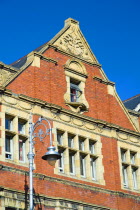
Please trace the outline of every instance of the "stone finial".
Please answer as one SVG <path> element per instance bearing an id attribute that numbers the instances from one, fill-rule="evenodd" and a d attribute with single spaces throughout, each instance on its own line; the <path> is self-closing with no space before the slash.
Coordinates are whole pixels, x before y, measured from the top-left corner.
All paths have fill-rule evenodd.
<path id="1" fill-rule="evenodd" d="M 65 26 L 71 25 L 74 24 L 79 26 L 79 22 L 78 21 L 71 18 L 69 18 L 65 20 Z"/>

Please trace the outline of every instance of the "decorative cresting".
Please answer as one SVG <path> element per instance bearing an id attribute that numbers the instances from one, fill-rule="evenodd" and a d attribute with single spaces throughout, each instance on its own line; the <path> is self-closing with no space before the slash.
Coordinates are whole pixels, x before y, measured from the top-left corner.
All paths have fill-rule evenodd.
<path id="1" fill-rule="evenodd" d="M 81 31 L 80 30 L 79 26 L 79 22 L 71 18 L 70 18 L 65 21 L 65 25 L 63 31 L 63 33 L 60 32 L 60 37 L 59 35 L 58 39 L 52 44 L 61 50 L 65 51 L 66 52 L 74 55 L 90 62 L 97 63 L 98 63 L 95 57 L 90 49 L 90 48 L 85 39 Z"/>

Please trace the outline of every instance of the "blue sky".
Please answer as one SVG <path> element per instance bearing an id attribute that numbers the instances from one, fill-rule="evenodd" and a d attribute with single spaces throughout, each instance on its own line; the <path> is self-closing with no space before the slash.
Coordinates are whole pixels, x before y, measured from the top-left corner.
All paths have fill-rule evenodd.
<path id="1" fill-rule="evenodd" d="M 89 0 L 85 1 L 79 0 L 63 1 L 32 0 L 11 0 L 0 0 L 0 29 L 1 27 L 0 34 L 1 37 L 0 42 L 0 61 L 9 64 L 29 53 L 33 50 L 51 39 L 58 32 L 64 27 L 64 20 L 70 17 L 80 21 L 80 27 L 94 54 L 102 65 L 103 69 L 110 80 L 116 83 L 116 89 L 121 99 L 124 100 L 140 93 L 140 87 L 139 83 L 140 77 L 139 54 L 140 48 L 140 0 Z"/>

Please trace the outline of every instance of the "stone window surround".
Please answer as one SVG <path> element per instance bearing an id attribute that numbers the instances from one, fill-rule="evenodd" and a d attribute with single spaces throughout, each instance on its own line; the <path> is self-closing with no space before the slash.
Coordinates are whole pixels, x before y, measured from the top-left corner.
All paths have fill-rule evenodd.
<path id="1" fill-rule="evenodd" d="M 15 163 L 21 165 L 28 166 L 27 154 L 28 148 L 29 147 L 28 144 L 27 140 L 28 138 L 28 120 L 24 118 L 16 116 L 6 112 L 7 113 L 4 113 L 3 123 L 4 131 L 3 135 L 4 134 L 3 138 L 5 139 L 6 135 L 9 136 L 11 136 L 12 146 L 12 158 L 6 158 L 5 155 L 6 154 L 5 149 L 5 141 L 3 141 L 3 146 L 2 159 L 7 162 L 11 162 L 15 164 Z M 24 152 L 23 156 L 24 155 L 23 161 L 19 159 L 19 140 L 22 140 L 24 143 L 24 148 L 23 146 L 24 151 L 22 152 Z M 5 121 L 6 117 L 12 120 L 12 126 L 10 130 L 9 129 L 5 129 Z M 25 133 L 23 134 L 19 132 L 18 126 L 19 122 L 24 122 L 25 126 Z M 18 152 L 16 152 L 17 150 Z"/>
<path id="2" fill-rule="evenodd" d="M 121 180 L 121 184 L 122 188 L 126 190 L 139 191 L 140 189 L 140 166 L 139 168 L 140 162 L 140 153 L 138 151 L 139 148 L 138 148 L 135 146 L 130 145 L 126 143 L 119 142 L 118 152 L 119 152 L 120 171 Z M 134 167 L 137 171 L 137 189 L 134 188 L 133 178 L 132 174 L 132 170 Z M 125 187 L 124 185 L 123 178 L 123 172 L 122 174 L 123 167 L 126 167 L 127 178 L 127 182 Z M 135 164 L 132 164 L 131 159 L 131 153 L 135 153 Z M 121 151 L 125 151 L 125 158 L 126 158 L 123 162 L 122 160 Z"/>
<path id="3" fill-rule="evenodd" d="M 65 94 L 64 93 L 64 98 L 66 105 L 68 105 L 71 109 L 72 111 L 77 112 L 81 112 L 88 111 L 89 106 L 87 101 L 85 97 L 85 93 L 84 92 L 87 75 L 84 65 L 80 62 L 76 60 L 68 60 L 65 66 L 64 66 L 66 78 L 67 86 L 67 90 Z M 70 87 L 71 79 L 76 80 L 78 83 L 79 81 L 79 89 L 81 90 L 81 94 L 79 98 L 77 103 L 73 102 L 71 102 L 70 93 Z M 71 69 L 71 63 L 75 63 Z"/>
<path id="4" fill-rule="evenodd" d="M 73 133 L 68 130 L 67 131 L 59 128 L 56 128 L 56 132 L 57 130 L 60 131 L 63 135 L 63 141 L 62 145 L 58 144 L 57 139 L 57 131 L 55 136 L 54 134 L 54 142 L 57 149 L 63 151 L 64 164 L 63 169 L 61 172 L 59 169 L 58 163 L 56 163 L 55 173 L 74 178 L 97 183 L 100 184 L 105 184 L 103 177 L 103 171 L 102 159 L 101 148 L 101 144 L 100 140 L 97 140 L 89 137 L 88 139 L 86 136 L 81 135 L 77 135 Z M 74 174 L 70 173 L 69 164 L 69 151 L 73 152 L 74 155 L 75 153 L 75 172 Z M 80 154 L 85 156 L 86 163 L 85 173 L 87 173 L 83 177 L 80 173 Z M 93 178 L 91 170 L 91 158 L 96 159 L 96 180 Z M 69 148 L 68 145 L 68 135 L 69 134 L 75 135 L 74 140 L 74 144 L 73 148 Z M 84 143 L 85 149 L 84 151 L 80 151 L 79 148 L 79 137 L 85 139 Z M 90 150 L 89 149 L 89 143 L 92 141 L 96 144 L 95 149 L 95 154 L 91 154 Z"/>

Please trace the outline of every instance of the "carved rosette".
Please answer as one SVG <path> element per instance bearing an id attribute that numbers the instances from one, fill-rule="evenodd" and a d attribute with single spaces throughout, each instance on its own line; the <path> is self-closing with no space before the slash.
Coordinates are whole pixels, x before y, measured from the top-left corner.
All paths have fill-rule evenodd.
<path id="1" fill-rule="evenodd" d="M 55 42 L 55 46 L 56 46 L 60 49 L 67 52 L 68 53 L 74 54 L 75 55 L 88 61 L 90 61 L 92 62 L 96 60 L 93 60 L 93 56 L 91 54 L 89 50 L 85 44 L 83 39 L 79 33 L 76 29 L 75 27 L 71 27 L 68 31 L 64 33 L 65 34 L 61 36 L 60 39 L 59 39 Z"/>

